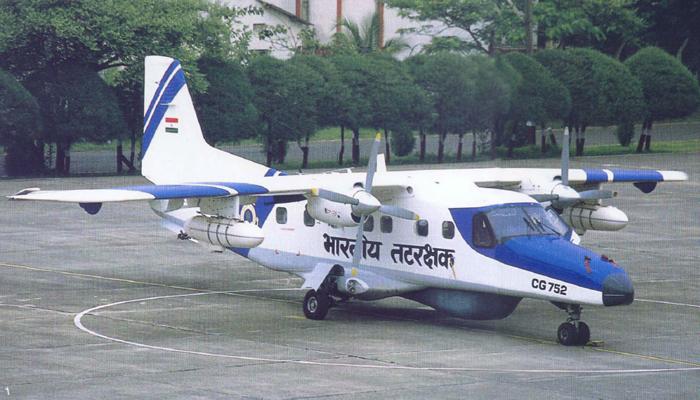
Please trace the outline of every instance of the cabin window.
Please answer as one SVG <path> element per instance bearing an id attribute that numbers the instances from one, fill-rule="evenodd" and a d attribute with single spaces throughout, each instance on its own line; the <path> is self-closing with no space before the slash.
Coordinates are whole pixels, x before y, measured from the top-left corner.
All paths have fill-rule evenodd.
<path id="1" fill-rule="evenodd" d="M 363 228 L 363 231 L 368 232 L 372 232 L 374 228 L 374 219 L 371 215 L 366 218 Z"/>
<path id="2" fill-rule="evenodd" d="M 311 227 L 315 225 L 315 219 L 311 216 L 310 215 L 306 209 L 305 208 L 303 215 L 304 225 Z"/>
<path id="3" fill-rule="evenodd" d="M 453 222 L 449 221 L 443 221 L 442 226 L 442 234 L 443 238 L 450 239 L 454 238 L 455 232 L 455 227 Z"/>
<path id="4" fill-rule="evenodd" d="M 420 236 L 428 236 L 429 230 L 429 224 L 427 220 L 421 219 L 417 221 L 416 222 L 415 226 L 416 230 L 416 233 Z"/>
<path id="5" fill-rule="evenodd" d="M 495 246 L 495 238 L 488 219 L 485 214 L 479 213 L 474 216 L 472 222 L 473 224 L 472 229 L 473 241 L 475 246 L 480 247 L 491 248 Z"/>
<path id="6" fill-rule="evenodd" d="M 283 207 L 278 207 L 276 210 L 276 222 L 279 224 L 286 224 L 287 222 L 287 209 Z"/>
<path id="7" fill-rule="evenodd" d="M 391 233 L 393 229 L 393 221 L 392 217 L 388 216 L 381 216 L 380 221 L 380 229 L 382 233 Z"/>

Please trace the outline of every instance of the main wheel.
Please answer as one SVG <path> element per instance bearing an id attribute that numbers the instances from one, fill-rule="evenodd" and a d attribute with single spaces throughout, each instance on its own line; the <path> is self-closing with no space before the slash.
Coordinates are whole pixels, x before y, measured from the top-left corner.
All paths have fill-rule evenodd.
<path id="1" fill-rule="evenodd" d="M 584 346 L 589 342 L 590 338 L 590 329 L 586 323 L 584 322 L 579 322 L 578 325 L 578 329 L 577 336 L 578 334 L 577 343 L 579 345 Z"/>
<path id="2" fill-rule="evenodd" d="M 573 324 L 566 322 L 560 325 L 557 332 L 558 338 L 559 343 L 566 346 L 570 346 L 576 344 L 578 339 L 578 336 L 576 328 Z"/>
<path id="3" fill-rule="evenodd" d="M 303 310 L 304 314 L 308 319 L 317 320 L 323 320 L 327 315 L 330 305 L 330 298 L 325 292 L 321 291 L 309 290 L 305 296 L 303 304 Z"/>

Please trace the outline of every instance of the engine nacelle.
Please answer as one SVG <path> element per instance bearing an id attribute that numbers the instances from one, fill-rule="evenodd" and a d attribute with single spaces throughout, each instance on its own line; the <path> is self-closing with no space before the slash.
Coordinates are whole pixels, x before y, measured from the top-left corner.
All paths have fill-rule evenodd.
<path id="1" fill-rule="evenodd" d="M 191 237 L 197 240 L 226 248 L 252 248 L 261 244 L 264 239 L 264 233 L 261 228 L 250 222 L 224 218 L 205 217 L 200 215 L 193 218 L 185 224 L 185 232 Z"/>
<path id="2" fill-rule="evenodd" d="M 310 197 L 307 202 L 306 209 L 310 216 L 316 219 L 334 226 L 350 227 L 359 225 L 360 219 L 352 214 L 352 210 L 351 205 L 333 202 L 319 197 Z"/>
<path id="3" fill-rule="evenodd" d="M 624 212 L 613 206 L 596 206 L 583 205 L 566 208 L 561 215 L 565 222 L 579 232 L 588 230 L 611 231 L 616 231 L 624 228 L 628 222 L 628 217 Z"/>

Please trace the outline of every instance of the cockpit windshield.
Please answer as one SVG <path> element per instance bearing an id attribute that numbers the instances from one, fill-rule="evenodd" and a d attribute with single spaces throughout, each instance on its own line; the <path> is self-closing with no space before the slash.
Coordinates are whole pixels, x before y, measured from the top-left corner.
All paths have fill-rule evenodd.
<path id="1" fill-rule="evenodd" d="M 502 243 L 510 238 L 520 236 L 537 236 L 548 235 L 565 236 L 569 231 L 569 227 L 554 210 L 544 208 L 536 204 L 512 204 L 498 207 L 475 216 L 475 242 L 482 242 L 481 247 L 492 247 L 487 244 Z"/>

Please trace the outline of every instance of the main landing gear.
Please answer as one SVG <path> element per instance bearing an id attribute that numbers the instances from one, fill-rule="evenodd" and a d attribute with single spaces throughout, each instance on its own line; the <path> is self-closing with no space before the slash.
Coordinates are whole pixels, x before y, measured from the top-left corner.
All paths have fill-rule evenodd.
<path id="1" fill-rule="evenodd" d="M 303 310 L 304 314 L 308 319 L 317 320 L 324 320 L 333 302 L 331 297 L 325 289 L 319 287 L 319 290 L 309 290 L 305 296 L 303 304 Z"/>
<path id="2" fill-rule="evenodd" d="M 569 346 L 579 345 L 580 346 L 586 345 L 590 339 L 590 330 L 587 324 L 580 320 L 581 312 L 581 306 L 568 304 L 566 308 L 568 315 L 567 321 L 561 324 L 558 329 L 557 334 L 558 340 L 562 345 Z"/>

